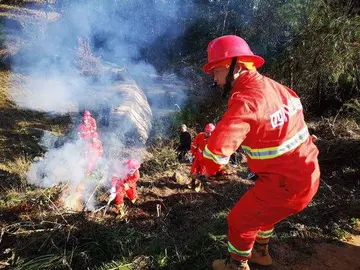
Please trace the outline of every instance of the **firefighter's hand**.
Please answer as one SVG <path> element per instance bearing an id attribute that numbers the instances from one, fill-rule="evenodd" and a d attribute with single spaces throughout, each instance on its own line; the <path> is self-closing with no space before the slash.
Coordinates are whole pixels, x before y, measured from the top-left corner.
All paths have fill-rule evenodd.
<path id="1" fill-rule="evenodd" d="M 126 182 L 124 185 L 124 187 L 126 191 L 129 190 L 130 187 L 129 186 Z"/>
<path id="2" fill-rule="evenodd" d="M 194 158 L 191 154 L 189 157 L 189 161 L 192 163 L 194 159 Z"/>

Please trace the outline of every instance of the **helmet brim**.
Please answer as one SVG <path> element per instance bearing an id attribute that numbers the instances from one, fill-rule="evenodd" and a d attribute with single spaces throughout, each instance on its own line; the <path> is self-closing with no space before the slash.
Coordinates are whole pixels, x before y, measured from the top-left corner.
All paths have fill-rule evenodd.
<path id="1" fill-rule="evenodd" d="M 265 62 L 265 61 L 262 57 L 255 55 L 251 56 L 247 55 L 245 56 L 237 56 L 238 60 L 240 60 L 246 62 L 253 62 L 256 68 L 260 68 Z M 204 65 L 202 69 L 207 73 L 210 74 L 214 74 L 213 70 L 216 64 L 224 60 L 229 59 L 229 57 L 227 57 L 214 61 L 212 61 Z"/>

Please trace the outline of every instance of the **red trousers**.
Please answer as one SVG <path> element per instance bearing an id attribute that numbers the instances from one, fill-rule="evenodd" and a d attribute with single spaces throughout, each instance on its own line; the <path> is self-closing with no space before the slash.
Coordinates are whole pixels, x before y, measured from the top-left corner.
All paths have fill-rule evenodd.
<path id="1" fill-rule="evenodd" d="M 206 171 L 206 167 L 204 166 L 202 161 L 203 159 L 202 152 L 198 152 L 200 151 L 196 152 L 195 158 L 194 158 L 190 172 L 190 174 L 199 174 L 204 175 Z"/>
<path id="2" fill-rule="evenodd" d="M 319 179 L 300 182 L 299 185 L 292 183 L 287 186 L 287 179 L 281 176 L 271 176 L 270 180 L 260 178 L 256 181 L 255 186 L 242 196 L 230 212 L 228 216 L 228 250 L 233 258 L 237 260 L 248 260 L 251 256 L 251 251 L 256 239 L 267 239 L 272 236 L 274 225 L 283 219 L 289 216 L 299 212 L 305 208 L 309 203 L 318 190 L 319 183 Z"/>
<path id="3" fill-rule="evenodd" d="M 129 186 L 129 190 L 125 190 L 125 188 L 123 184 L 120 185 L 116 187 L 116 191 L 115 204 L 117 205 L 124 204 L 124 198 L 125 194 L 131 200 L 133 200 L 137 198 L 136 187 L 136 185 Z"/>

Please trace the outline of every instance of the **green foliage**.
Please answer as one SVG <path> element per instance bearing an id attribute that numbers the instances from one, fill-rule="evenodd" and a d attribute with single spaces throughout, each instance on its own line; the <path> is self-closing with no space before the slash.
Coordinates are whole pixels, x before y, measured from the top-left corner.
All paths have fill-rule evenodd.
<path id="1" fill-rule="evenodd" d="M 52 269 L 56 270 L 57 269 L 66 269 L 65 265 L 63 264 L 64 260 L 63 256 L 54 254 L 46 254 L 48 255 L 44 255 L 38 256 L 26 262 L 22 263 L 17 267 L 14 268 L 17 270 L 43 270 L 48 269 L 48 270 Z"/>
<path id="2" fill-rule="evenodd" d="M 336 109 L 332 112 L 335 112 L 349 99 L 360 96 L 359 80 L 360 56 L 359 44 L 360 36 L 360 17 L 351 13 L 351 8 L 350 1 L 346 1 L 349 5 L 337 4 L 337 1 L 320 1 L 309 13 L 309 20 L 296 35 L 290 46 L 286 48 L 281 60 L 272 67 L 272 72 L 278 75 L 277 77 L 283 78 L 284 82 L 299 92 L 307 109 L 320 114 L 329 109 Z"/>
<path id="3" fill-rule="evenodd" d="M 175 144 L 175 142 L 171 140 L 166 140 L 159 138 L 153 141 L 153 143 L 149 150 L 152 155 L 153 156 L 142 164 L 142 172 L 146 174 L 151 175 L 160 172 L 166 171 L 170 169 L 175 169 L 179 164 L 177 158 L 177 154 Z"/>
<path id="4" fill-rule="evenodd" d="M 344 105 L 347 109 L 351 109 L 355 111 L 356 113 L 360 113 L 360 99 L 352 99 L 350 100 L 346 103 Z"/>
<path id="5" fill-rule="evenodd" d="M 345 109 L 349 116 L 353 117 L 355 121 L 356 121 L 359 126 L 360 124 L 360 99 L 352 99 L 348 101 L 343 105 L 344 111 Z"/>
<path id="6" fill-rule="evenodd" d="M 189 127 L 191 127 L 195 126 L 199 123 L 200 117 L 198 113 L 196 113 L 196 111 L 191 108 L 184 108 L 186 109 L 182 109 L 179 111 L 174 113 L 174 118 L 173 122 L 175 127 L 179 127 L 181 124 L 185 124 Z"/>
<path id="7" fill-rule="evenodd" d="M 95 269 L 98 270 L 131 270 L 131 263 L 127 262 L 126 259 L 122 259 L 124 260 L 115 261 L 109 262 L 111 263 L 106 263 L 102 266 L 98 268 Z"/>
<path id="8" fill-rule="evenodd" d="M 111 260 L 108 266 L 105 262 L 101 269 L 112 269 L 107 267 L 116 265 L 120 267 L 115 269 L 128 269 L 124 268 L 132 257 L 133 259 L 133 252 L 143 244 L 145 244 L 146 239 L 133 228 L 128 226 L 118 226 L 113 228 L 91 223 L 83 225 L 82 231 L 75 228 L 71 228 L 67 231 L 60 231 L 53 233 L 43 233 L 36 235 L 30 240 L 33 246 L 39 247 L 35 250 L 31 249 L 21 250 L 18 255 L 19 259 L 14 263 L 17 269 L 68 269 L 70 265 L 76 269 L 84 269 L 90 265 L 98 265 L 102 262 Z M 69 251 L 65 252 L 68 246 Z M 23 245 L 26 246 L 26 241 Z"/>
<path id="9" fill-rule="evenodd" d="M 339 239 L 343 239 L 345 237 L 346 233 L 346 231 L 345 231 L 336 224 L 337 225 L 334 225 L 332 232 L 332 233 L 335 237 Z"/>

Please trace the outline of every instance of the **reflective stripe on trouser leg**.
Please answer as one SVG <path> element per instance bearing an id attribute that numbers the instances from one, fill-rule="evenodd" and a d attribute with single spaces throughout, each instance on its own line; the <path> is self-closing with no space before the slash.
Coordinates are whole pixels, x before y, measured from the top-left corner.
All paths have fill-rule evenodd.
<path id="1" fill-rule="evenodd" d="M 271 228 L 271 229 L 263 231 L 264 230 L 260 230 L 257 235 L 256 238 L 263 239 L 267 239 L 271 238 L 273 234 L 274 228 Z"/>
<path id="2" fill-rule="evenodd" d="M 228 239 L 232 246 L 236 248 L 235 250 L 232 250 L 229 244 L 229 250 L 231 253 L 230 255 L 236 260 L 247 260 L 251 255 L 251 251 L 253 247 L 257 234 L 260 229 L 259 221 L 257 218 L 257 214 L 260 209 L 256 200 L 256 198 L 252 192 L 248 191 L 245 195 L 243 195 L 239 201 L 231 210 L 227 218 L 228 224 Z M 236 253 L 236 250 L 241 251 Z"/>
<path id="3" fill-rule="evenodd" d="M 245 258 L 243 259 L 247 259 L 251 254 L 251 250 L 253 249 L 245 250 L 239 250 L 234 247 L 230 242 L 229 240 L 228 242 L 228 249 L 229 253 L 232 253 L 236 255 Z"/>

